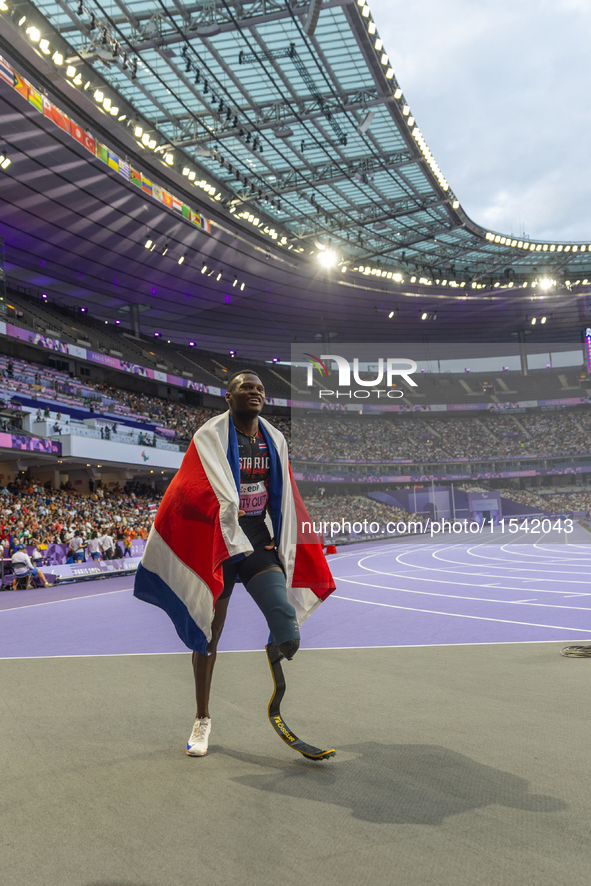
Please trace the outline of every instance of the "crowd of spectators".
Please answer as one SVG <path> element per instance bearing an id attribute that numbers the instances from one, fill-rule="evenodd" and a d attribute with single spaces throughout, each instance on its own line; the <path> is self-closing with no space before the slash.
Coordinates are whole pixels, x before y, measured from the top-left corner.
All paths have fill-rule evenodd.
<path id="1" fill-rule="evenodd" d="M 571 492 L 554 492 L 551 487 L 539 487 L 535 489 L 518 489 L 509 487 L 499 490 L 502 497 L 549 513 L 582 512 L 591 512 L 591 490 L 579 490 Z M 461 484 L 456 487 L 468 492 L 488 493 L 491 489 L 473 484 Z"/>
<path id="2" fill-rule="evenodd" d="M 135 538 L 146 539 L 162 495 L 143 485 L 128 483 L 125 488 L 104 489 L 99 480 L 95 485 L 92 481 L 89 495 L 72 490 L 67 483 L 60 490 L 54 490 L 50 484 L 43 485 L 37 480 L 17 480 L 0 487 L 0 541 L 13 550 L 17 544 L 32 545 L 68 544 L 73 538 L 79 537 L 86 542 L 96 532 L 100 538 L 109 537 L 113 539 L 113 554 L 118 546 L 123 556 Z"/>
<path id="3" fill-rule="evenodd" d="M 392 522 L 423 522 L 424 517 L 416 514 L 411 514 L 405 510 L 382 503 L 361 495 L 341 494 L 324 497 L 312 496 L 304 497 L 304 503 L 311 519 L 318 528 L 319 523 L 343 522 L 352 524 L 359 522 L 377 523 L 382 526 Z"/>
<path id="4" fill-rule="evenodd" d="M 423 417 L 397 416 L 393 418 L 347 419 L 333 416 L 305 417 L 295 419 L 292 431 L 292 454 L 294 459 L 312 461 L 396 462 L 404 460 L 416 463 L 451 462 L 457 459 L 477 460 L 550 455 L 565 456 L 591 454 L 591 413 L 579 411 L 524 414 L 513 416 L 490 413 L 476 417 L 458 417 L 428 420 Z"/>

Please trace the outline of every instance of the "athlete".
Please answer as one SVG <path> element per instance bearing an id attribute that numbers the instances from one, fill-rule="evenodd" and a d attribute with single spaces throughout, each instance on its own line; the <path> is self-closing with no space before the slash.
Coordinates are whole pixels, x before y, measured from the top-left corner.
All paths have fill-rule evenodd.
<path id="1" fill-rule="evenodd" d="M 259 426 L 258 417 L 264 405 L 265 390 L 261 381 L 253 371 L 244 370 L 235 374 L 229 379 L 226 399 L 237 436 L 240 470 L 240 495 L 239 524 L 253 547 L 253 553 L 236 563 L 225 561 L 223 565 L 224 589 L 216 603 L 212 629 L 212 638 L 208 646 L 208 655 L 193 651 L 192 659 L 196 690 L 197 711 L 194 726 L 187 745 L 187 755 L 201 756 L 207 753 L 211 722 L 209 708 L 210 690 L 218 643 L 223 630 L 228 606 L 235 582 L 240 580 L 266 617 L 272 637 L 282 655 L 289 660 L 296 654 L 300 643 L 300 634 L 294 607 L 288 602 L 285 576 L 265 519 L 268 501 L 268 483 L 270 467 L 267 444 Z"/>

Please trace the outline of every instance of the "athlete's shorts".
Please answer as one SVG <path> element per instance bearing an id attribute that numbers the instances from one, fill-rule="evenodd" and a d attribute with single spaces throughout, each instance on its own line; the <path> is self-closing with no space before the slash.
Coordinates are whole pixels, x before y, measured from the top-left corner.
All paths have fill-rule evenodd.
<path id="1" fill-rule="evenodd" d="M 268 550 L 263 546 L 255 548 L 252 554 L 235 563 L 225 561 L 223 565 L 224 585 L 223 591 L 218 599 L 225 599 L 231 596 L 235 584 L 238 579 L 245 586 L 255 575 L 277 565 L 283 571 L 278 555 L 274 549 Z"/>
<path id="2" fill-rule="evenodd" d="M 98 552 L 91 552 L 91 557 L 93 561 L 97 561 L 100 560 L 100 553 Z"/>

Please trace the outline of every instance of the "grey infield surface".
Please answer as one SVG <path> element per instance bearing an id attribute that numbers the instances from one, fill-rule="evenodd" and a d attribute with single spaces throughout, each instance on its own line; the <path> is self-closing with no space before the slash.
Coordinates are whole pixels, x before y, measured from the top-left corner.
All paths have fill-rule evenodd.
<path id="1" fill-rule="evenodd" d="M 227 886 L 382 884 L 456 886 L 551 885 L 582 880 L 591 874 L 591 741 L 589 723 L 591 661 L 565 659 L 558 655 L 561 644 L 552 644 L 302 651 L 286 669 L 289 690 L 282 711 L 288 724 L 308 742 L 337 748 L 337 758 L 323 764 L 306 761 L 276 738 L 265 716 L 272 683 L 264 653 L 221 653 L 214 678 L 213 729 L 208 757 L 193 759 L 183 753 L 195 711 L 189 655 L 0 660 L 0 880 L 3 886 Z"/>

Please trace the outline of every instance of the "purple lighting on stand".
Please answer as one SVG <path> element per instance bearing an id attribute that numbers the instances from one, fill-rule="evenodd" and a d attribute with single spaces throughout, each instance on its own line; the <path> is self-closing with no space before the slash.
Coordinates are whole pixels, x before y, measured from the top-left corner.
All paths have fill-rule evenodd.
<path id="1" fill-rule="evenodd" d="M 190 341 L 189 344 L 190 347 L 194 347 L 195 346 L 195 342 L 194 341 Z"/>
<path id="2" fill-rule="evenodd" d="M 275 357 L 272 360 L 273 363 L 278 363 L 279 361 L 279 359 Z"/>
<path id="3" fill-rule="evenodd" d="M 225 298 L 226 304 L 230 304 L 230 299 L 229 295 L 225 295 Z"/>
<path id="4" fill-rule="evenodd" d="M 160 337 L 162 333 L 156 332 L 154 334 L 155 337 Z"/>
<path id="5" fill-rule="evenodd" d="M 121 321 L 117 319 L 116 322 L 115 320 L 116 325 L 120 325 Z"/>
<path id="6" fill-rule="evenodd" d="M 88 308 L 82 307 L 80 309 L 81 312 L 86 312 Z"/>
<path id="7" fill-rule="evenodd" d="M 42 296 L 43 299 L 47 299 L 48 298 L 47 294 L 43 293 Z"/>
<path id="8" fill-rule="evenodd" d="M 234 350 L 230 350 L 229 353 L 230 356 L 233 357 L 234 357 L 236 352 Z"/>

